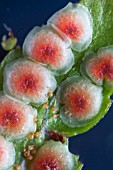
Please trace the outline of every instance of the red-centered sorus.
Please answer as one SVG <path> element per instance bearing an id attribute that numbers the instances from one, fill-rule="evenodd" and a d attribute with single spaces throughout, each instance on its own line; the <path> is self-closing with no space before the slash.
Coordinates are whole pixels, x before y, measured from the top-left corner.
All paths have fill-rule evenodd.
<path id="1" fill-rule="evenodd" d="M 31 170 L 44 170 L 48 169 L 53 170 L 71 170 L 77 166 L 74 160 L 74 156 L 68 151 L 68 145 L 66 144 L 62 144 L 61 142 L 50 140 L 51 141 L 46 141 L 37 151 L 36 155 L 34 155 L 34 160 L 33 158 L 32 162 L 29 162 L 28 169 Z"/>
<path id="2" fill-rule="evenodd" d="M 82 77 L 74 76 L 71 77 L 66 79 L 61 85 L 58 89 L 57 96 L 57 98 L 62 107 L 60 111 L 60 116 L 63 122 L 69 126 L 72 127 L 79 127 L 83 124 L 89 119 L 93 118 L 96 114 L 97 115 L 100 109 L 102 101 L 102 88 L 95 85 L 90 82 Z"/>
<path id="3" fill-rule="evenodd" d="M 6 135 L 8 139 L 20 139 L 24 137 L 28 134 L 35 131 L 36 129 L 36 125 L 34 121 L 34 117 L 38 116 L 37 115 L 37 113 L 35 109 L 30 106 L 18 101 L 12 99 L 5 96 L 4 95 L 3 93 L 0 93 L 0 134 Z"/>
<path id="4" fill-rule="evenodd" d="M 74 63 L 74 56 L 70 48 L 71 44 L 71 43 L 70 39 L 54 26 L 49 24 L 50 25 L 45 25 L 41 27 L 34 27 L 31 31 L 27 36 L 24 42 L 23 47 L 23 53 L 25 57 L 28 57 L 33 60 L 40 63 L 45 65 L 48 66 L 49 69 L 53 71 L 53 73 L 58 75 L 60 74 L 64 74 L 69 71 Z"/>
<path id="5" fill-rule="evenodd" d="M 53 15 L 48 21 L 48 23 L 52 23 L 53 24 L 60 30 L 69 37 L 72 41 L 72 48 L 76 51 L 81 51 L 88 47 L 92 40 L 92 34 L 93 30 L 92 26 L 93 26 L 92 22 L 92 18 L 90 13 L 86 7 L 82 5 L 78 4 L 75 4 L 69 3 L 66 7 L 60 10 Z"/>
<path id="6" fill-rule="evenodd" d="M 11 63 L 6 65 L 4 71 L 4 91 L 6 95 L 12 96 L 27 103 L 31 103 L 35 105 L 40 105 L 47 101 L 48 99 L 48 93 L 50 90 L 54 91 L 56 87 L 56 81 L 54 77 L 48 70 L 48 69 L 41 65 L 26 59 L 18 59 L 20 60 L 15 60 L 15 61 Z"/>
<path id="7" fill-rule="evenodd" d="M 3 170 L 10 169 L 13 164 L 14 164 L 15 160 L 15 150 L 12 142 L 7 141 L 3 136 L 0 136 L 0 169 Z"/>
<path id="8" fill-rule="evenodd" d="M 98 85 L 103 85 L 104 83 L 105 87 L 110 88 L 113 90 L 113 46 L 111 45 L 112 46 L 103 47 L 98 50 L 97 54 L 96 54 L 92 52 L 87 53 L 85 56 L 83 63 L 81 65 L 81 73 L 85 76 L 90 78 L 94 83 Z"/>

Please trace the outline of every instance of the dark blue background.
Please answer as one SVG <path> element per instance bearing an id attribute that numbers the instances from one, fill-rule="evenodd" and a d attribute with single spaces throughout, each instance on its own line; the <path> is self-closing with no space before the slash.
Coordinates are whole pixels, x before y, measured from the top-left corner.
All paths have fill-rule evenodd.
<path id="1" fill-rule="evenodd" d="M 15 34 L 18 39 L 18 44 L 22 45 L 22 43 L 27 33 L 36 25 L 42 26 L 40 25 L 45 24 L 46 24 L 47 19 L 56 11 L 60 9 L 66 5 L 69 1 L 67 0 L 26 0 L 22 1 L 22 0 L 18 1 L 10 0 L 0 0 L 0 41 L 3 34 L 7 34 L 4 28 L 3 27 L 3 23 L 5 23 L 12 28 Z M 113 170 L 113 108 L 112 106 L 109 112 L 102 121 L 92 129 L 86 133 L 78 136 L 72 137 L 70 139 L 70 143 L 69 147 L 71 152 L 75 154 L 79 154 L 80 156 L 80 160 L 84 163 L 84 167 L 83 170 Z M 5 50 L 4 52 L 0 46 L 0 58 L 1 60 L 4 56 L 5 54 Z M 72 2 L 76 2 L 78 0 L 72 0 L 74 1 L 69 0 Z"/>

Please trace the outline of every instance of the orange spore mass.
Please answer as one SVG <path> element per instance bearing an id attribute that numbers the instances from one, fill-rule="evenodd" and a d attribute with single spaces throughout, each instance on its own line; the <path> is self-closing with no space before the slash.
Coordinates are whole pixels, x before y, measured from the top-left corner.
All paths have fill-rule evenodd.
<path id="1" fill-rule="evenodd" d="M 11 105 L 9 107 L 8 104 L 1 106 L 0 113 L 0 126 L 7 126 L 8 129 L 15 128 L 20 124 L 22 123 L 21 118 L 22 120 L 21 115 L 19 112 L 20 111 L 16 111 L 15 109 L 13 109 Z"/>
<path id="2" fill-rule="evenodd" d="M 34 169 L 37 170 L 60 170 L 59 167 L 59 165 L 57 159 L 52 157 L 48 155 L 49 156 L 45 156 L 38 158 L 34 164 Z"/>
<path id="3" fill-rule="evenodd" d="M 35 75 L 28 73 L 30 74 L 26 74 L 22 73 L 24 74 L 18 75 L 17 79 L 14 79 L 13 81 L 15 85 L 14 89 L 16 86 L 16 90 L 21 93 L 35 94 L 38 90 L 40 88 L 40 84 L 42 83 L 39 83 L 40 79 L 40 76 L 39 78 L 34 76 Z M 13 79 L 13 76 L 12 77 Z"/>
<path id="4" fill-rule="evenodd" d="M 12 111 L 8 111 L 4 113 L 3 121 L 2 122 L 2 126 L 5 126 L 9 124 L 10 123 L 12 125 L 17 124 L 19 120 L 17 115 L 18 114 Z"/>
<path id="5" fill-rule="evenodd" d="M 90 95 L 86 92 L 85 91 L 83 92 L 81 91 L 77 92 L 77 91 L 75 92 L 70 94 L 68 100 L 68 105 L 69 109 L 73 115 L 73 116 L 77 118 L 81 118 L 86 115 L 87 115 L 87 113 L 90 109 L 90 101 L 91 103 L 90 99 Z"/>
<path id="6" fill-rule="evenodd" d="M 98 78 L 96 79 L 101 79 L 105 78 L 109 79 L 113 79 L 113 61 L 112 57 L 109 56 L 105 57 L 101 59 L 97 60 L 99 61 L 95 60 L 91 63 L 90 64 L 91 74 L 92 74 Z"/>
<path id="7" fill-rule="evenodd" d="M 38 42 L 40 43 L 35 42 L 34 44 L 35 44 L 32 49 L 32 55 L 34 59 L 35 60 L 44 64 L 50 64 L 54 66 L 58 65 L 60 59 L 59 50 L 60 50 L 57 46 L 57 45 L 51 42 L 51 40 L 49 41 L 52 43 L 46 43 Z"/>
<path id="8" fill-rule="evenodd" d="M 83 29 L 82 30 L 82 25 L 76 21 L 76 20 L 73 15 L 74 14 L 69 13 L 65 13 L 63 14 L 62 14 L 58 17 L 56 25 L 59 29 L 72 39 L 72 40 L 79 41 L 82 35 Z"/>
<path id="9" fill-rule="evenodd" d="M 77 40 L 75 41 L 79 40 L 80 34 L 81 36 L 81 31 L 79 30 L 75 24 L 71 23 L 66 23 L 64 24 L 59 26 L 60 30 L 63 32 L 73 40 Z"/>

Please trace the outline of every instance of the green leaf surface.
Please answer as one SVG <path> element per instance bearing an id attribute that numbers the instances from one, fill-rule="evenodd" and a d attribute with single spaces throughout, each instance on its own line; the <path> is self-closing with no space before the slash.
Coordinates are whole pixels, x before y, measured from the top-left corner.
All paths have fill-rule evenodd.
<path id="1" fill-rule="evenodd" d="M 74 156 L 75 162 L 75 164 L 78 166 L 73 169 L 74 170 L 82 170 L 83 165 L 79 160 L 79 156 L 77 155 Z"/>

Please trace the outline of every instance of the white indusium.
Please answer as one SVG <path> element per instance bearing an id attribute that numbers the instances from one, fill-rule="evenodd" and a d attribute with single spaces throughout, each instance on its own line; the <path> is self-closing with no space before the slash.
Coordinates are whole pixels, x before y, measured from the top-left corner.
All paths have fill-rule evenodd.
<path id="1" fill-rule="evenodd" d="M 36 122 L 35 124 L 34 119 L 37 115 L 37 113 L 36 109 L 32 108 L 30 105 L 26 105 L 25 103 L 17 101 L 18 100 L 14 100 L 10 98 L 9 98 L 2 93 L 0 93 L 0 134 L 8 136 L 7 137 L 7 138 L 12 140 L 15 139 L 21 139 L 30 133 L 35 132 L 36 130 Z"/>
<path id="2" fill-rule="evenodd" d="M 12 142 L 7 141 L 4 137 L 0 136 L 0 170 L 9 170 L 14 163 L 15 161 L 15 150 Z"/>
<path id="3" fill-rule="evenodd" d="M 69 3 L 68 5 L 54 14 L 53 15 L 48 21 L 48 23 L 52 23 L 53 24 L 57 27 L 64 33 L 72 40 L 72 47 L 74 50 L 79 52 L 83 50 L 88 47 L 92 40 L 93 26 L 92 18 L 90 13 L 88 9 L 83 5 L 79 4 L 75 4 Z"/>
<path id="4" fill-rule="evenodd" d="M 52 70 L 53 73 L 57 75 L 66 73 L 71 69 L 73 64 L 74 64 L 74 56 L 71 50 L 71 40 L 56 27 L 50 24 L 49 25 L 45 25 L 41 27 L 36 26 L 30 31 L 25 39 L 23 46 L 23 52 L 24 56 L 29 58 L 35 61 L 45 65 L 48 66 L 49 69 Z"/>
<path id="5" fill-rule="evenodd" d="M 20 60 L 15 60 L 15 61 L 11 63 L 6 65 L 4 71 L 4 93 L 8 95 L 14 97 L 27 103 L 30 103 L 38 106 L 42 104 L 47 101 L 48 97 L 48 92 L 51 91 L 49 90 L 54 91 L 56 87 L 56 81 L 53 75 L 48 70 L 48 69 L 41 65 L 29 60 L 25 59 L 18 59 Z"/>
<path id="6" fill-rule="evenodd" d="M 102 87 L 99 87 L 93 84 L 89 81 L 81 77 L 75 76 L 71 76 L 73 77 L 68 78 L 63 82 L 62 83 L 60 87 L 58 88 L 57 97 L 60 104 L 63 104 L 63 107 L 61 108 L 60 115 L 61 118 L 64 123 L 71 127 L 77 127 L 81 126 L 82 122 L 92 118 L 96 115 L 97 115 L 100 109 L 103 98 L 102 93 Z M 81 125 L 80 123 L 81 121 Z"/>

